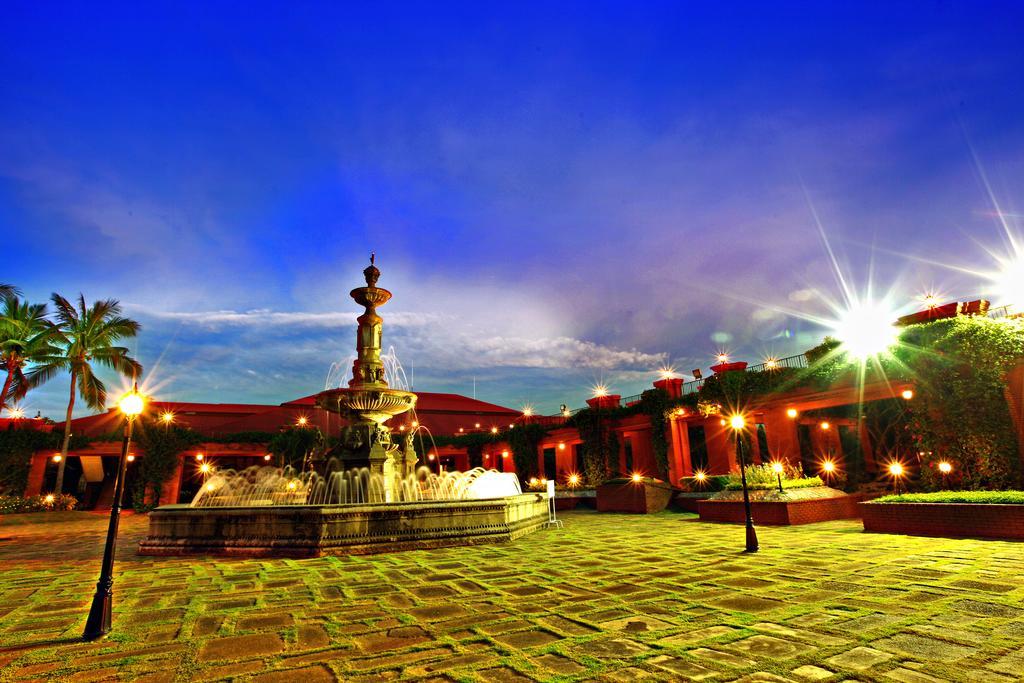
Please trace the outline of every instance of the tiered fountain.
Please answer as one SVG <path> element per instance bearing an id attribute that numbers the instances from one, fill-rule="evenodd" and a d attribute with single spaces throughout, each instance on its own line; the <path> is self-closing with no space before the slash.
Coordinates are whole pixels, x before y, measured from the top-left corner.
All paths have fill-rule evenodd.
<path id="1" fill-rule="evenodd" d="M 308 469 L 252 467 L 242 471 L 213 472 L 191 504 L 163 506 L 150 513 L 149 536 L 140 543 L 140 553 L 153 555 L 200 554 L 264 555 L 309 557 L 329 553 L 363 553 L 511 540 L 540 527 L 547 518 L 547 502 L 544 494 L 522 494 L 516 475 L 482 470 L 434 473 L 417 464 L 412 432 L 405 435 L 403 444 L 395 444 L 386 420 L 415 408 L 416 394 L 388 386 L 381 355 L 383 321 L 375 309 L 392 298 L 390 291 L 375 286 L 380 275 L 371 255 L 371 264 L 364 272 L 366 286 L 353 289 L 350 296 L 366 310 L 358 317 L 357 354 L 348 388 L 324 390 L 317 398 L 317 407 L 340 414 L 344 422 L 337 448 L 314 459 Z"/>

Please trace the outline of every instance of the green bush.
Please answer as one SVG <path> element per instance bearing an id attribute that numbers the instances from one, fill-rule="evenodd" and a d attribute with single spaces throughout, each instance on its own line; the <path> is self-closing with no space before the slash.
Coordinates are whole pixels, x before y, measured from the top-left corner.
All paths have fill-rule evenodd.
<path id="1" fill-rule="evenodd" d="M 913 493 L 885 496 L 872 501 L 882 503 L 964 503 L 987 504 L 1024 504 L 1024 491 L 1012 490 L 1005 490 L 1001 491 L 942 491 L 926 493 Z"/>
<path id="2" fill-rule="evenodd" d="M 66 511 L 75 509 L 78 503 L 77 499 L 73 495 L 63 494 L 58 496 L 41 495 L 29 497 L 7 496 L 0 496 L 0 514 L 9 514 L 54 511 Z"/>
<path id="3" fill-rule="evenodd" d="M 798 479 L 783 479 L 782 484 L 783 490 L 825 486 L 820 477 L 816 476 Z M 751 483 L 748 479 L 748 490 L 770 490 L 778 488 L 778 481 L 770 482 L 772 483 L 764 482 Z M 731 481 L 727 484 L 726 490 L 740 490 L 742 486 L 737 473 L 735 482 Z"/>

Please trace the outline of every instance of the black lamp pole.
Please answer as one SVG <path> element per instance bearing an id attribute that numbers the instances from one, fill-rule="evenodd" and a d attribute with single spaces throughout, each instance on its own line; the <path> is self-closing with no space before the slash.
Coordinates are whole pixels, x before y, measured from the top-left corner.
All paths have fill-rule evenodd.
<path id="1" fill-rule="evenodd" d="M 127 466 L 127 458 L 136 415 L 126 415 L 121 452 L 119 461 L 101 571 L 83 635 L 83 640 L 94 640 L 103 636 L 111 630 L 111 623 L 113 576 L 113 568 Z"/>
<path id="2" fill-rule="evenodd" d="M 740 457 L 741 473 L 741 480 L 746 520 L 746 543 L 745 552 L 751 553 L 759 551 L 759 545 L 756 533 L 753 524 L 747 481 L 745 475 L 746 461 L 744 451 L 744 447 L 740 432 L 738 428 L 735 432 L 737 448 Z"/>

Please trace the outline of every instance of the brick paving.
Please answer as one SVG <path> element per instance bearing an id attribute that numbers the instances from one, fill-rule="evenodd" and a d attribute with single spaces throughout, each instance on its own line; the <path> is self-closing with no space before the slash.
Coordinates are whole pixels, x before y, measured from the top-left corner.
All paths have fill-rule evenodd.
<path id="1" fill-rule="evenodd" d="M 742 555 L 742 527 L 698 522 L 691 514 L 632 516 L 581 511 L 564 514 L 565 529 L 537 532 L 512 544 L 306 560 L 139 557 L 133 548 L 145 531 L 146 517 L 124 518 L 115 589 L 115 632 L 95 644 L 78 642 L 98 569 L 106 518 L 82 513 L 10 516 L 0 520 L 0 680 L 277 681 L 384 681 L 394 679 L 476 681 L 584 680 L 817 681 L 877 680 L 919 683 L 947 680 L 1013 681 L 1024 672 L 1024 545 L 1012 542 L 933 539 L 862 533 L 858 520 L 759 530 L 762 553 Z"/>

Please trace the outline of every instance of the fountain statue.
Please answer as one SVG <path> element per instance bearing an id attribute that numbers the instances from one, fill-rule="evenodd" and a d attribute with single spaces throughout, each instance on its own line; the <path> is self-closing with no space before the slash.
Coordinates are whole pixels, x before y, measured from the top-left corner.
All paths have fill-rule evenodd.
<path id="1" fill-rule="evenodd" d="M 306 557 L 329 553 L 362 553 L 510 540 L 541 527 L 547 518 L 547 497 L 541 493 L 523 494 L 516 474 L 475 468 L 467 472 L 433 472 L 418 463 L 412 430 L 397 443 L 386 423 L 390 418 L 416 409 L 416 394 L 389 385 L 382 349 L 383 320 L 376 310 L 391 298 L 391 292 L 376 286 L 380 275 L 373 254 L 364 272 L 366 286 L 353 289 L 349 295 L 365 310 L 357 319 L 356 355 L 347 387 L 329 388 L 317 395 L 317 407 L 340 415 L 343 422 L 337 445 L 325 453 L 316 453 L 297 470 L 293 467 L 253 466 L 240 471 L 220 471 L 206 463 L 204 484 L 190 505 L 165 505 L 150 513 L 149 537 L 140 542 L 140 553 L 152 555 L 205 554 L 273 555 Z"/>
<path id="2" fill-rule="evenodd" d="M 356 341 L 357 357 L 353 363 L 352 376 L 348 387 L 324 391 L 316 398 L 317 407 L 341 414 L 347 424 L 342 430 L 339 445 L 325 456 L 325 461 L 335 456 L 346 468 L 367 467 L 370 474 L 382 476 L 384 500 L 371 502 L 391 502 L 399 499 L 400 483 L 415 472 L 417 458 L 411 438 L 406 438 L 404 448 L 392 442 L 390 429 L 383 423 L 392 417 L 414 409 L 417 396 L 412 392 L 390 388 L 386 380 L 384 365 L 381 358 L 383 320 L 375 310 L 391 299 L 391 292 L 376 285 L 381 273 L 375 265 L 375 255 L 371 254 L 370 264 L 363 272 L 367 286 L 351 290 L 350 296 L 366 310 L 357 318 L 358 325 Z"/>

